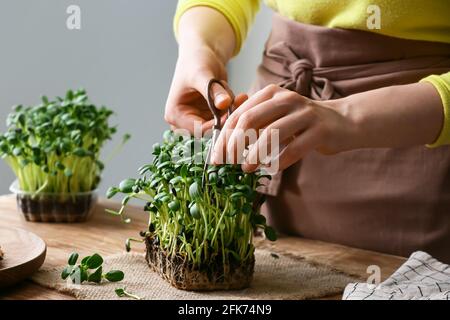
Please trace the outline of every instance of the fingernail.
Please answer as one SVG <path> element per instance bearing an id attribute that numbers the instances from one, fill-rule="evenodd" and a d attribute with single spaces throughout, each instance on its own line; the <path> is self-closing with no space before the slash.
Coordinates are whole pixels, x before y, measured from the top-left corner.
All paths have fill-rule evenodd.
<path id="1" fill-rule="evenodd" d="M 212 164 L 216 164 L 217 162 L 217 153 L 213 150 L 211 155 L 210 162 Z"/>
<path id="2" fill-rule="evenodd" d="M 241 167 L 244 172 L 246 173 L 250 173 L 251 171 L 251 166 L 247 163 L 244 162 Z"/>
<path id="3" fill-rule="evenodd" d="M 215 100 L 215 104 L 217 105 L 223 102 L 227 99 L 227 96 L 224 94 L 220 94 L 216 96 Z"/>

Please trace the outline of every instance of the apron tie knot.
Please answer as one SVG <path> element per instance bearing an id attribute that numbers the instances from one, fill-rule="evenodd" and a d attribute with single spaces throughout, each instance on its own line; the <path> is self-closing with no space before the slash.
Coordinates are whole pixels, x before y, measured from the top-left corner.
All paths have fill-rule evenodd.
<path id="1" fill-rule="evenodd" d="M 291 73 L 291 77 L 289 80 L 285 80 L 285 84 L 284 87 L 288 89 L 293 90 L 299 93 L 304 96 L 310 96 L 311 87 L 313 71 L 313 66 L 311 62 L 307 59 L 300 59 L 289 64 L 288 68 Z"/>
<path id="2" fill-rule="evenodd" d="M 304 96 L 317 100 L 328 100 L 337 95 L 332 84 L 328 79 L 317 74 L 314 65 L 309 59 L 298 56 L 286 42 L 279 42 L 270 47 L 265 50 L 263 60 L 263 65 L 271 72 L 285 79 L 278 84 L 282 87 L 295 91 Z"/>

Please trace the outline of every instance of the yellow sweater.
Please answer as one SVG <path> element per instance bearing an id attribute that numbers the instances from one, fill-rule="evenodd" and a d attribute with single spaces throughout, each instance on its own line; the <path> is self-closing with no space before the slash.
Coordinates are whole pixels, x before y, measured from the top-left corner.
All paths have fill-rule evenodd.
<path id="1" fill-rule="evenodd" d="M 282 15 L 296 21 L 334 28 L 360 29 L 406 39 L 423 40 L 450 43 L 450 0 L 265 0 L 266 4 Z M 259 0 L 179 0 L 177 11 L 174 20 L 174 28 L 177 29 L 179 19 L 184 12 L 193 6 L 206 6 L 211 7 L 223 13 L 230 23 L 235 33 L 237 46 L 234 54 L 238 53 L 251 25 L 255 15 L 259 8 Z M 432 83 L 440 94 L 443 103 L 445 119 L 440 136 L 431 146 L 437 146 L 450 143 L 450 72 L 442 75 L 433 75 L 421 80 Z M 375 4 L 380 10 L 380 28 L 368 30 L 367 25 L 367 18 L 375 12 L 370 9 Z"/>

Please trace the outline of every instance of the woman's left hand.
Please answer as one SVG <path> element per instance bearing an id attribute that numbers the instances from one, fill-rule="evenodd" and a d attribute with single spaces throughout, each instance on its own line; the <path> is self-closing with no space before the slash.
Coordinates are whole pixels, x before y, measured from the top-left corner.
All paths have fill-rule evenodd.
<path id="1" fill-rule="evenodd" d="M 354 134 L 355 129 L 351 121 L 346 118 L 343 111 L 333 105 L 332 101 L 323 102 L 311 100 L 295 92 L 273 85 L 269 85 L 255 94 L 241 105 L 227 120 L 216 143 L 212 159 L 213 163 L 242 163 L 243 171 L 254 171 L 264 159 L 260 159 L 260 150 L 270 150 L 273 133 L 277 131 L 280 145 L 287 145 L 280 154 L 278 160 L 279 170 L 283 170 L 299 160 L 309 152 L 315 150 L 327 154 L 333 154 L 350 148 L 349 141 Z M 247 155 L 244 160 L 242 146 L 248 142 L 242 143 L 249 138 L 248 131 L 252 129 L 256 131 L 257 141 L 250 146 Z"/>
<path id="2" fill-rule="evenodd" d="M 265 159 L 261 159 L 260 151 L 271 150 L 271 135 L 278 132 L 280 145 L 286 145 L 278 157 L 279 170 L 283 170 L 299 160 L 308 153 L 314 150 L 324 154 L 333 154 L 343 151 L 361 148 L 395 148 L 431 144 L 438 138 L 444 123 L 443 103 L 438 92 L 432 84 L 425 82 L 391 86 L 354 94 L 340 99 L 324 101 L 314 101 L 293 92 L 274 85 L 270 85 L 256 93 L 242 104 L 227 120 L 216 144 L 212 159 L 213 163 L 243 163 L 243 171 L 254 171 Z M 252 128 L 258 140 L 250 147 L 247 156 L 243 159 L 243 150 L 236 150 L 249 142 L 245 132 Z"/>

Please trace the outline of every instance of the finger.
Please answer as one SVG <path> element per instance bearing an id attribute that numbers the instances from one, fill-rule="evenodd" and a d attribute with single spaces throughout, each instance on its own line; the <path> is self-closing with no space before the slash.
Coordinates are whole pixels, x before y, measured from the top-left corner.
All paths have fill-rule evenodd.
<path id="1" fill-rule="evenodd" d="M 213 95 L 215 107 L 221 110 L 227 109 L 231 104 L 232 102 L 232 98 L 228 93 L 222 86 L 217 83 L 213 83 L 211 88 L 212 92 L 212 97 Z"/>
<path id="2" fill-rule="evenodd" d="M 271 165 L 275 166 L 276 171 L 281 171 L 286 169 L 303 158 L 305 156 L 316 148 L 320 140 L 320 130 L 316 127 L 310 127 L 292 140 L 280 153 L 279 156 L 274 158 Z"/>
<path id="3" fill-rule="evenodd" d="M 306 131 L 298 136 L 280 153 L 279 160 L 279 171 L 283 170 L 289 167 L 293 164 L 297 162 L 305 156 L 316 148 L 320 140 L 320 132 L 318 127 L 312 127 L 311 129 Z"/>
<path id="4" fill-rule="evenodd" d="M 196 131 L 196 127 L 198 127 L 202 128 L 202 132 L 203 132 L 203 128 L 205 121 L 205 119 L 195 114 L 191 114 L 181 113 L 176 112 L 175 116 L 176 120 L 175 122 L 169 123 L 176 129 L 183 129 L 188 130 L 193 135 Z"/>
<path id="5" fill-rule="evenodd" d="M 256 143 L 252 145 L 244 162 L 244 166 L 247 170 L 252 171 L 256 170 L 261 163 L 271 158 L 276 157 L 280 150 L 280 145 L 284 143 L 289 142 L 298 134 L 306 130 L 311 124 L 309 113 L 300 111 L 299 114 L 291 114 L 274 122 L 265 128 L 258 139 Z"/>
<path id="6" fill-rule="evenodd" d="M 225 125 L 233 129 L 241 115 L 250 109 L 266 101 L 271 99 L 275 95 L 277 86 L 267 86 L 267 87 L 257 92 L 253 95 L 247 99 L 241 104 L 239 106 L 233 113 L 227 121 Z"/>
<path id="7" fill-rule="evenodd" d="M 226 150 L 227 142 L 226 133 L 233 129 L 236 125 L 238 121 L 240 116 L 246 111 L 255 106 L 273 97 L 274 93 L 275 93 L 272 87 L 267 87 L 259 91 L 249 98 L 238 107 L 228 119 L 222 129 L 214 148 L 211 160 L 213 163 L 218 164 L 224 163 L 227 160 L 223 157 L 226 155 Z"/>
<path id="8" fill-rule="evenodd" d="M 232 101 L 232 97 L 228 93 L 223 86 L 218 83 L 213 83 L 211 87 L 211 91 L 214 102 L 215 107 L 221 110 L 225 109 L 229 107 Z M 201 93 L 205 100 L 208 101 L 208 97 L 207 86 L 210 80 L 216 78 L 226 83 L 226 79 L 221 79 L 217 77 L 213 74 L 212 70 L 204 70 L 204 71 L 195 76 L 194 80 L 192 84 L 193 88 L 194 89 Z"/>
<path id="9" fill-rule="evenodd" d="M 239 93 L 235 98 L 234 103 L 234 107 L 237 108 L 243 104 L 249 98 L 247 94 L 243 93 Z"/>
<path id="10" fill-rule="evenodd" d="M 250 109 L 241 115 L 227 143 L 226 148 L 229 157 L 233 163 L 241 163 L 242 156 L 243 152 L 242 148 L 246 148 L 250 144 L 255 143 L 260 134 L 261 129 L 269 127 L 269 131 L 276 128 L 284 128 L 287 124 L 293 126 L 293 130 L 298 130 L 298 118 L 302 118 L 302 110 L 299 108 L 297 112 L 292 113 L 292 105 L 285 104 L 274 97 L 270 100 L 266 101 L 255 107 Z M 288 116 L 291 112 L 292 116 Z M 284 119 L 281 123 L 280 119 Z"/>

